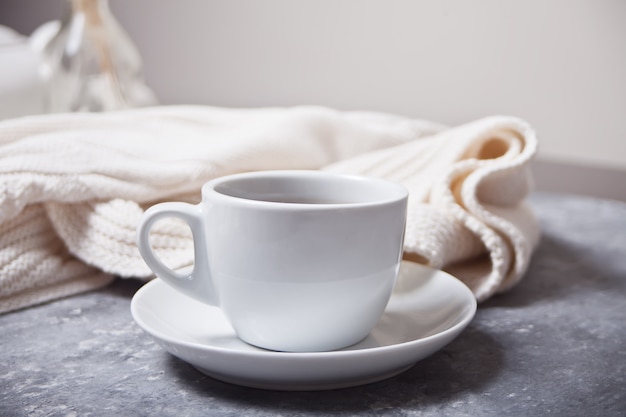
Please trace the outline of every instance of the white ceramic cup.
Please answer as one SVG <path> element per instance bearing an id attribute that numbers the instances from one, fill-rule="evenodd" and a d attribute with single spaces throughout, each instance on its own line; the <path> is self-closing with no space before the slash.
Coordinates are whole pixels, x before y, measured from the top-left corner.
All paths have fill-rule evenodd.
<path id="1" fill-rule="evenodd" d="M 400 185 L 378 179 L 334 174 L 317 171 L 262 171 L 221 177 L 206 183 L 202 189 L 202 202 L 196 205 L 174 202 L 157 204 L 146 211 L 138 228 L 138 245 L 143 258 L 156 275 L 174 288 L 191 297 L 221 309 L 241 339 L 253 345 L 277 351 L 326 351 L 347 347 L 365 338 L 380 318 L 390 297 L 398 272 L 402 254 L 408 192 Z M 193 269 L 188 275 L 171 270 L 156 256 L 149 243 L 150 230 L 155 222 L 166 217 L 180 218 L 188 223 L 193 235 L 195 260 Z"/>

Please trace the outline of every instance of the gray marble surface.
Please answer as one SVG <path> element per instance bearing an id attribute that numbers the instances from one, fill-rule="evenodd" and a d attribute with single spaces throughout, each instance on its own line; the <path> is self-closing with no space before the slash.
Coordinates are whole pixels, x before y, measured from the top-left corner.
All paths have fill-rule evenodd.
<path id="1" fill-rule="evenodd" d="M 5 416 L 329 416 L 626 416 L 626 204 L 574 196 L 536 193 L 531 200 L 542 222 L 543 237 L 525 279 L 513 290 L 481 305 L 473 322 L 454 342 L 399 376 L 378 383 L 341 390 L 317 392 L 275 392 L 240 387 L 213 380 L 163 351 L 133 322 L 129 310 L 130 299 L 142 282 L 121 279 L 105 289 L 0 316 L 0 415 Z"/>

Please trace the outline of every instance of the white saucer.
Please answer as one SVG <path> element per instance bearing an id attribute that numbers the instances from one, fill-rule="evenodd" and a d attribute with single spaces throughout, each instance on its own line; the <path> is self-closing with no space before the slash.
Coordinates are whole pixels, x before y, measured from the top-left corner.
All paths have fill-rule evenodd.
<path id="1" fill-rule="evenodd" d="M 230 383 L 257 388 L 281 390 L 317 390 L 341 388 L 365 384 L 389 378 L 410 368 L 418 361 L 440 349 L 454 339 L 470 322 L 476 311 L 475 297 L 464 284 L 447 273 L 408 262 L 403 262 L 399 279 L 384 315 L 369 336 L 359 343 L 348 348 L 332 352 L 293 353 L 268 351 L 247 344 L 239 339 L 218 308 L 208 306 L 182 295 L 159 279 L 149 282 L 136 293 L 131 302 L 131 311 L 135 321 L 167 351 L 192 365 L 209 376 Z"/>

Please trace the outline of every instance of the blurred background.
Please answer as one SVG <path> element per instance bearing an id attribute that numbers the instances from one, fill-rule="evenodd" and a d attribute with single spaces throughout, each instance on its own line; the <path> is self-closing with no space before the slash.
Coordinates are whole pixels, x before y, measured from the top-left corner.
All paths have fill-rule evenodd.
<path id="1" fill-rule="evenodd" d="M 626 200 L 626 0 L 529 0 L 523 1 L 489 0 L 188 0 L 166 1 L 144 0 L 110 0 L 110 9 L 138 47 L 143 59 L 145 80 L 162 104 L 202 104 L 233 107 L 284 106 L 311 104 L 328 106 L 343 110 L 370 110 L 388 112 L 455 125 L 493 114 L 507 114 L 522 117 L 537 129 L 541 151 L 533 166 L 538 190 L 573 192 Z M 0 0 L 0 23 L 26 35 L 46 21 L 62 18 L 67 0 Z"/>

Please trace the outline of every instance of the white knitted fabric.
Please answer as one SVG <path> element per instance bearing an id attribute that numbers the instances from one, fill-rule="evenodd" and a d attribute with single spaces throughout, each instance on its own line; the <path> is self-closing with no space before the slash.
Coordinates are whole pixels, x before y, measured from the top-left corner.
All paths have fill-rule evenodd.
<path id="1" fill-rule="evenodd" d="M 537 148 L 534 132 L 524 121 L 510 117 L 491 117 L 451 129 L 429 122 L 380 113 L 342 112 L 320 107 L 229 109 L 201 106 L 171 106 L 106 113 L 83 113 L 34 116 L 0 122 L 0 313 L 106 285 L 115 276 L 148 278 L 152 276 L 135 246 L 135 227 L 144 209 L 160 201 L 199 201 L 201 184 L 215 177 L 238 172 L 273 169 L 320 169 L 382 177 L 403 183 L 410 191 L 409 213 L 405 245 L 405 258 L 450 270 L 467 283 L 480 301 L 513 285 L 523 276 L 539 235 L 538 224 L 524 200 L 530 189 L 528 163 Z M 159 223 L 153 233 L 155 249 L 169 266 L 176 269 L 193 263 L 189 229 L 175 221 Z"/>

